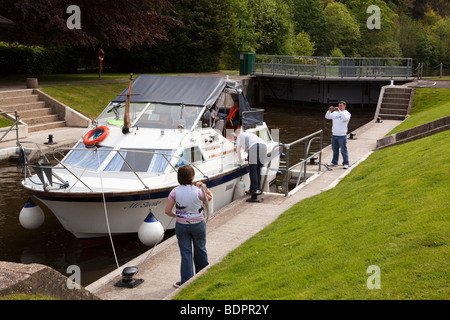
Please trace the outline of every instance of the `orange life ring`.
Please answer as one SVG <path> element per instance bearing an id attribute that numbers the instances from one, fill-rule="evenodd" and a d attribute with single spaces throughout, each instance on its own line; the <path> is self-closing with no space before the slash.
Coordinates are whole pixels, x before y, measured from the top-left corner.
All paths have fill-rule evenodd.
<path id="1" fill-rule="evenodd" d="M 83 139 L 83 143 L 87 146 L 92 146 L 97 144 L 102 141 L 108 136 L 109 132 L 109 128 L 106 126 L 101 126 L 94 128 L 89 131 L 84 135 Z M 90 138 L 93 137 L 93 139 Z"/>

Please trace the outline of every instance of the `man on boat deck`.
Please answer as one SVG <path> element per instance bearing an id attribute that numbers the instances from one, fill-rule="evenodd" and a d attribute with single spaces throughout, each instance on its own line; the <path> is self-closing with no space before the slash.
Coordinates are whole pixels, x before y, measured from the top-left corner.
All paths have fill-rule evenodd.
<path id="1" fill-rule="evenodd" d="M 340 148 L 343 159 L 343 163 L 344 169 L 347 169 L 349 165 L 348 152 L 346 142 L 347 144 L 347 137 L 348 125 L 351 115 L 346 109 L 346 101 L 340 101 L 337 108 L 330 106 L 325 116 L 326 119 L 332 120 L 332 137 L 331 142 L 333 154 L 332 163 L 328 166 L 334 167 L 338 165 L 339 153 Z"/>
<path id="2" fill-rule="evenodd" d="M 263 164 L 267 162 L 267 146 L 265 142 L 260 138 L 254 134 L 249 132 L 241 132 L 237 137 L 236 141 L 237 151 L 239 163 L 242 163 L 241 152 L 242 147 L 245 153 L 247 151 L 249 165 L 250 171 L 250 186 L 249 193 L 258 195 L 261 194 L 261 168 Z"/>
<path id="3" fill-rule="evenodd" d="M 239 125 L 239 101 L 237 100 L 235 100 L 233 105 L 230 110 L 230 111 L 226 120 L 233 126 L 235 125 Z"/>

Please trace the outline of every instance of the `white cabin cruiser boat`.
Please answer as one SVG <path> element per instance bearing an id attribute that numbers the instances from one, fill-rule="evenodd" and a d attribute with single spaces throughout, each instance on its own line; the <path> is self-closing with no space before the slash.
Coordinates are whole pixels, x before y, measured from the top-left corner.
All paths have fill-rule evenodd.
<path id="1" fill-rule="evenodd" d="M 217 124 L 209 115 L 214 112 L 227 113 L 235 100 L 239 101 L 240 130 L 253 132 L 263 139 L 273 153 L 269 164 L 270 170 L 261 169 L 267 174 L 263 179 L 268 182 L 275 181 L 279 163 L 278 142 L 273 139 L 263 119 L 263 110 L 251 109 L 238 83 L 220 78 L 142 75 L 131 81 L 129 86 L 110 103 L 74 147 L 54 166 L 49 165 L 48 160 L 28 165 L 27 174 L 22 182 L 23 188 L 49 208 L 64 227 L 78 238 L 89 238 L 138 232 L 139 227 L 151 212 L 167 229 L 174 228 L 175 220 L 165 215 L 164 210 L 167 198 L 171 190 L 177 186 L 177 168 L 190 163 L 195 169 L 196 175 L 194 181 L 203 181 L 214 195 L 214 211 L 232 202 L 237 186 L 249 186 L 249 164 L 239 165 L 234 141 L 230 137 L 237 127 L 227 124 L 221 128 Z"/>

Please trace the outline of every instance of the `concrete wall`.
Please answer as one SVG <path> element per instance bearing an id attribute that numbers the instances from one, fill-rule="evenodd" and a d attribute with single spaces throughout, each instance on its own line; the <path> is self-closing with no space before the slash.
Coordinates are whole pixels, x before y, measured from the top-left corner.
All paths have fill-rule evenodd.
<path id="1" fill-rule="evenodd" d="M 46 94 L 38 89 L 34 89 L 32 92 L 39 95 L 39 100 L 45 101 L 47 106 L 53 108 L 54 112 L 58 114 L 59 118 L 66 121 L 66 126 L 73 127 L 87 127 L 91 124 L 91 120 L 85 116 L 75 110 Z"/>
<path id="2" fill-rule="evenodd" d="M 24 264 L 2 261 L 0 261 L 0 296 L 4 296 L 17 293 L 32 294 L 40 294 L 50 296 L 57 299 L 64 300 L 99 300 L 96 296 L 82 287 L 78 289 L 68 289 L 67 284 L 67 277 L 53 269 L 44 265 L 38 264 Z"/>
<path id="3" fill-rule="evenodd" d="M 256 92 L 260 93 L 254 97 L 258 97 L 259 102 L 266 100 L 290 101 L 303 103 L 306 105 L 327 105 L 335 104 L 342 99 L 350 105 L 355 106 L 367 106 L 376 107 L 380 92 L 382 87 L 390 83 L 390 80 L 376 81 L 367 81 L 329 80 L 325 79 L 317 80 L 304 80 L 292 78 L 262 77 L 255 77 Z"/>
<path id="4" fill-rule="evenodd" d="M 382 148 L 416 140 L 430 135 L 450 129 L 450 116 L 447 116 L 415 127 L 410 129 L 399 132 L 381 139 L 377 140 L 377 148 Z"/>

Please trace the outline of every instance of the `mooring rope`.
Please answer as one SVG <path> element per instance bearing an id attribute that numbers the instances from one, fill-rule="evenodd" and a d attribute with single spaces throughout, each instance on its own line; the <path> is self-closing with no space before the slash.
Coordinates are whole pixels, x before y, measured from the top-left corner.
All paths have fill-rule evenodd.
<path id="1" fill-rule="evenodd" d="M 96 149 L 98 161 L 98 165 L 101 187 L 102 194 L 103 200 L 104 211 L 105 215 L 106 223 L 110 240 L 117 267 L 120 273 L 120 267 L 115 249 L 114 243 L 113 241 L 109 223 L 108 215 L 107 211 L 106 202 L 103 185 L 103 181 L 101 171 L 102 173 L 100 159 L 98 149 Z"/>

